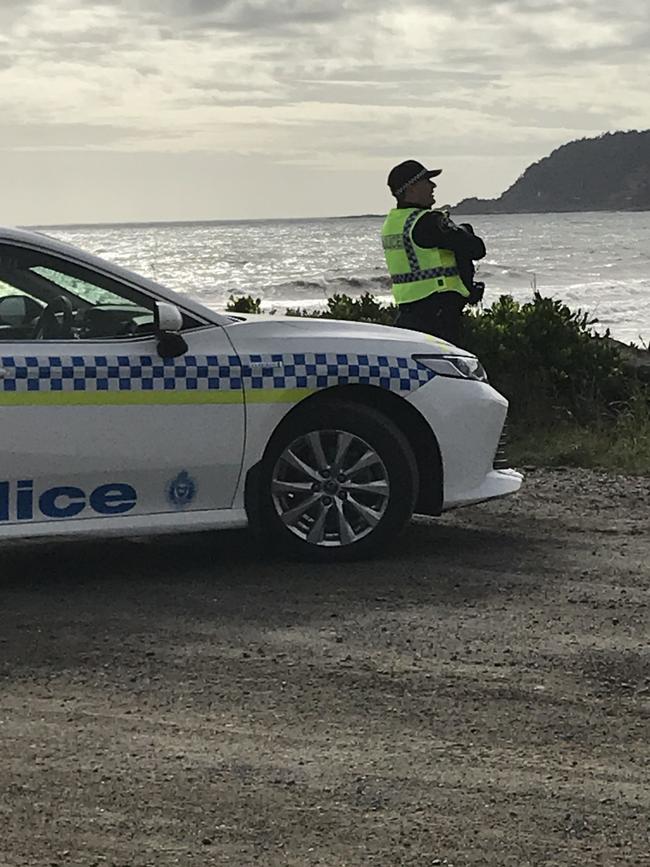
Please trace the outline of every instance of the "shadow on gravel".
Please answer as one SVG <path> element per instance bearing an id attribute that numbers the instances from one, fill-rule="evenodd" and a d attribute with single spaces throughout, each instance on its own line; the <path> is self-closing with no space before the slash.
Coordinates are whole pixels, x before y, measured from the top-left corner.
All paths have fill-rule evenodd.
<path id="1" fill-rule="evenodd" d="M 325 583 L 328 588 L 353 587 L 356 583 L 368 589 L 369 575 L 372 584 L 382 585 L 415 569 L 420 576 L 439 582 L 442 565 L 456 569 L 491 569 L 530 553 L 530 540 L 506 532 L 422 522 L 411 524 L 393 547 L 373 560 L 327 565 L 290 560 L 268 552 L 245 530 L 168 535 L 128 540 L 106 539 L 87 541 L 34 541 L 6 543 L 0 551 L 0 589 L 69 590 L 102 582 L 150 590 L 161 585 L 209 582 L 213 587 L 272 586 L 278 591 L 289 582 L 300 582 L 309 594 L 315 583 Z"/>
<path id="2" fill-rule="evenodd" d="M 352 619 L 378 607 L 393 614 L 422 604 L 442 609 L 476 605 L 496 594 L 527 595 L 540 583 L 544 559 L 525 536 L 430 521 L 413 523 L 394 547 L 380 560 L 326 566 L 273 559 L 244 531 L 166 536 L 137 540 L 12 544 L 0 552 L 0 659 L 14 678 L 30 668 L 53 670 L 77 666 L 88 654 L 117 659 L 123 652 L 124 643 L 134 643 L 140 650 L 151 643 L 177 648 L 196 636 L 249 635 L 298 626 L 307 628 L 333 622 L 330 618 Z"/>
<path id="3" fill-rule="evenodd" d="M 200 594 L 200 588 L 235 593 L 262 592 L 280 596 L 288 592 L 311 600 L 315 590 L 346 593 L 351 599 L 389 590 L 426 585 L 428 596 L 433 592 L 454 596 L 454 587 L 464 596 L 469 588 L 480 596 L 481 572 L 489 573 L 529 567 L 536 558 L 529 539 L 511 533 L 423 521 L 411 524 L 395 545 L 380 557 L 367 561 L 327 565 L 292 561 L 273 556 L 259 546 L 247 531 L 230 531 L 150 537 L 143 539 L 11 543 L 0 550 L 0 593 L 10 591 L 22 595 L 55 593 L 87 599 L 89 593 L 109 594 L 115 607 L 123 597 L 147 597 L 157 607 L 166 596 L 172 600 L 191 591 Z"/>

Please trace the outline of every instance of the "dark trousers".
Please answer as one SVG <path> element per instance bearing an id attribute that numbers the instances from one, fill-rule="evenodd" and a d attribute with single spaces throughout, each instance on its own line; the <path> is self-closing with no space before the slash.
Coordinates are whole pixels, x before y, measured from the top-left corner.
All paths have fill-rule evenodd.
<path id="1" fill-rule="evenodd" d="M 426 333 L 436 336 L 455 345 L 459 345 L 461 338 L 462 312 L 464 304 L 464 299 L 458 292 L 434 293 L 423 299 L 406 304 L 400 305 L 397 319 L 395 323 L 396 326 Z"/>

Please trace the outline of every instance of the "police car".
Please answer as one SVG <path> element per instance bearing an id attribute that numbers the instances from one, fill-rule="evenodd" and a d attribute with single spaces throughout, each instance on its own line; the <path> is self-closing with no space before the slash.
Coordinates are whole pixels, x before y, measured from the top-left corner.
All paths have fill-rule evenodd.
<path id="1" fill-rule="evenodd" d="M 156 533 L 251 526 L 271 543 L 297 555 L 329 560 L 372 553 L 397 534 L 415 512 L 435 516 L 448 509 L 514 493 L 521 486 L 520 474 L 494 465 L 508 404 L 488 383 L 479 361 L 467 352 L 420 333 L 369 324 L 272 316 L 240 316 L 214 312 L 186 296 L 41 234 L 14 229 L 0 229 L 0 539 L 68 535 Z"/>

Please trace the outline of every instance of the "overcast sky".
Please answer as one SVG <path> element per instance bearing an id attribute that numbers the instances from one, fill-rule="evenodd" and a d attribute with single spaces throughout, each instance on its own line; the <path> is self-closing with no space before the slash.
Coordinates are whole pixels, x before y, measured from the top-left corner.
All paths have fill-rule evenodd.
<path id="1" fill-rule="evenodd" d="M 385 178 L 391 165 L 411 156 L 442 170 L 438 201 L 452 203 L 467 195 L 498 196 L 528 165 L 569 140 L 610 130 L 650 128 L 650 4 L 639 0 L 448 0 L 442 4 L 409 0 L 171 0 L 0 0 L 1 188 L 0 222 L 8 224 L 239 218 L 379 213 L 391 206 Z"/>

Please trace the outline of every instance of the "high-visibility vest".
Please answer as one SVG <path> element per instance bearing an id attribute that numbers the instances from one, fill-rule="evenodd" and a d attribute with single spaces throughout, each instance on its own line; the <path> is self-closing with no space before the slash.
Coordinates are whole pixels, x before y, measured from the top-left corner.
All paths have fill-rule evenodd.
<path id="1" fill-rule="evenodd" d="M 469 297 L 470 293 L 459 276 L 455 252 L 441 248 L 424 248 L 415 244 L 412 237 L 412 231 L 417 219 L 429 211 L 416 208 L 394 208 L 388 213 L 382 229 L 382 242 L 387 265 L 391 276 L 394 297 L 397 304 L 410 303 L 440 292 L 456 292 L 465 297 Z"/>

